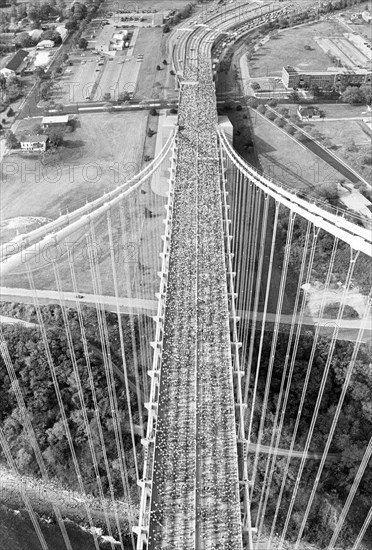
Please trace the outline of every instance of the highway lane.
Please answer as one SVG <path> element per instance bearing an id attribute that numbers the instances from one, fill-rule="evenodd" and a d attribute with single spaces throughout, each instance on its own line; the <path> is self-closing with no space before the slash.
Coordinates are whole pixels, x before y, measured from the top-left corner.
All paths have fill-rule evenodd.
<path id="1" fill-rule="evenodd" d="M 157 305 L 157 301 L 138 298 L 119 298 L 117 299 L 113 296 L 107 296 L 91 294 L 79 294 L 64 291 L 60 294 L 63 302 L 67 307 L 76 308 L 76 303 L 92 306 L 98 305 L 103 305 L 105 309 L 116 313 L 116 307 L 118 303 L 121 313 L 129 315 L 138 315 L 143 314 L 151 316 L 156 314 Z M 34 293 L 28 289 L 18 288 L 0 287 L 0 301 L 33 304 Z M 38 303 L 42 305 L 60 304 L 60 296 L 57 291 L 47 290 L 36 290 L 36 295 Z"/>
<path id="2" fill-rule="evenodd" d="M 266 445 L 258 445 L 252 442 L 248 444 L 248 452 L 256 452 L 258 448 L 259 453 L 265 454 L 269 454 L 274 455 L 274 451 L 277 456 L 290 456 L 294 458 L 303 458 L 305 452 L 297 450 L 292 451 L 292 453 L 287 449 L 271 447 Z M 323 455 L 322 451 L 309 451 L 306 455 L 307 459 L 317 460 L 321 460 Z M 329 453 L 327 456 L 327 460 L 337 460 L 340 455 Z"/>
<path id="3" fill-rule="evenodd" d="M 129 315 L 147 315 L 151 317 L 156 316 L 158 304 L 157 300 L 143 299 L 134 297 L 130 298 L 119 297 L 117 302 L 114 296 L 98 295 L 86 293 L 78 295 L 72 292 L 62 292 L 64 302 L 67 307 L 76 308 L 77 303 L 84 304 L 93 307 L 98 303 L 103 305 L 106 310 L 114 313 L 118 312 L 116 306 L 118 301 L 121 314 Z M 0 287 L 0 302 L 11 302 L 33 304 L 33 294 L 31 290 L 22 288 Z M 337 339 L 342 340 L 355 341 L 362 323 L 361 319 L 342 319 L 336 322 L 339 328 Z M 310 328 L 320 325 L 321 333 L 327 334 L 334 329 L 336 320 L 331 318 L 321 318 L 305 315 L 302 320 L 302 326 Z M 40 305 L 60 304 L 58 291 L 45 290 L 37 290 L 37 297 Z M 251 320 L 255 314 L 257 323 L 262 323 L 264 313 L 238 310 L 237 315 L 243 320 Z M 288 330 L 284 327 L 292 323 L 292 315 L 281 313 L 278 321 L 282 326 L 281 330 Z M 277 321 L 276 314 L 268 311 L 264 317 L 270 331 L 271 325 Z M 371 328 L 364 331 L 363 342 L 372 342 L 372 318 L 371 320 Z M 300 319 L 297 315 L 294 320 L 295 325 L 299 324 Z"/>

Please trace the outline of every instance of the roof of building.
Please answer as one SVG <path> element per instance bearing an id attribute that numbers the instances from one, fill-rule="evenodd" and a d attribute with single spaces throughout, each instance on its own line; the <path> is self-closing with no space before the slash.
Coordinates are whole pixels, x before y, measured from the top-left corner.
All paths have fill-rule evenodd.
<path id="1" fill-rule="evenodd" d="M 17 51 L 14 55 L 8 62 L 5 68 L 9 69 L 10 70 L 16 71 L 27 56 L 30 53 L 22 49 Z"/>
<path id="2" fill-rule="evenodd" d="M 55 30 L 59 33 L 63 40 L 68 34 L 68 29 L 66 29 L 64 25 L 60 25 L 62 26 L 58 26 Z"/>
<path id="3" fill-rule="evenodd" d="M 68 123 L 69 119 L 69 116 L 67 115 L 60 115 L 58 116 L 47 116 L 42 118 L 42 124 L 65 123 Z"/>
<path id="4" fill-rule="evenodd" d="M 0 68 L 0 73 L 4 75 L 6 77 L 14 74 L 14 71 L 5 67 L 1 69 Z"/>
<path id="5" fill-rule="evenodd" d="M 48 140 L 48 136 L 44 134 L 39 134 L 41 135 L 32 135 L 26 136 L 22 135 L 20 139 L 20 142 L 25 143 L 36 143 L 45 142 Z"/>
<path id="6" fill-rule="evenodd" d="M 52 40 L 44 40 L 40 41 L 37 45 L 38 47 L 49 46 L 54 46 L 54 41 Z"/>
<path id="7" fill-rule="evenodd" d="M 41 29 L 36 29 L 28 31 L 28 35 L 29 34 L 31 38 L 36 39 L 40 38 L 44 31 Z"/>

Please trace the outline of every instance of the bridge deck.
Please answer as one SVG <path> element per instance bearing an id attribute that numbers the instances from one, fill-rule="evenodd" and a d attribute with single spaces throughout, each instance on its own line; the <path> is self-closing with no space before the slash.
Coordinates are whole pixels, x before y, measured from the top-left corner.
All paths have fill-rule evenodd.
<path id="1" fill-rule="evenodd" d="M 242 542 L 234 404 L 227 293 L 219 173 L 215 128 L 216 114 L 210 94 L 214 93 L 212 80 L 203 81 L 202 75 L 191 69 L 187 80 L 198 79 L 199 85 L 185 86 L 180 109 L 180 124 L 185 127 L 179 138 L 167 296 L 163 350 L 149 536 L 149 550 L 172 549 L 241 549 Z"/>

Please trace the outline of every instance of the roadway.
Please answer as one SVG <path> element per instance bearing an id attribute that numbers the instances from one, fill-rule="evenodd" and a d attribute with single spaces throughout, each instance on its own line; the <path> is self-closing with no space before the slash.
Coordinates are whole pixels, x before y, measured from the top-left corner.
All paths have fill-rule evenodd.
<path id="1" fill-rule="evenodd" d="M 145 299 L 133 297 L 129 298 L 103 295 L 96 295 L 87 293 L 79 294 L 63 291 L 62 298 L 66 307 L 75 308 L 78 303 L 93 307 L 100 303 L 107 311 L 117 313 L 117 304 L 121 313 L 127 315 L 147 315 L 153 318 L 157 313 L 158 304 L 157 300 Z M 34 295 L 31 290 L 22 288 L 0 287 L 0 302 L 12 302 L 28 304 L 34 304 Z M 337 340 L 356 341 L 362 323 L 361 319 L 342 319 L 337 321 L 338 329 Z M 317 326 L 320 326 L 320 334 L 329 335 L 335 328 L 336 320 L 331 318 L 321 318 L 304 315 L 301 321 L 302 325 L 310 330 Z M 300 319 L 298 315 L 293 319 L 293 315 L 281 313 L 278 319 L 275 313 L 266 312 L 265 321 L 268 326 L 267 330 L 271 329 L 271 325 L 277 322 L 282 326 L 281 330 L 286 331 L 286 326 L 291 325 L 292 321 L 298 326 Z M 36 292 L 38 303 L 42 305 L 60 304 L 60 296 L 57 291 L 37 289 Z M 252 320 L 254 315 L 258 324 L 263 322 L 264 313 L 238 310 L 237 315 L 241 320 Z M 371 328 L 365 329 L 362 341 L 367 343 L 372 341 L 372 318 L 371 321 Z"/>
<path id="2" fill-rule="evenodd" d="M 223 235 L 219 181 L 219 168 L 215 161 L 217 146 L 214 117 L 215 106 L 209 102 L 213 88 L 212 80 L 204 82 L 202 74 L 191 68 L 187 75 L 189 84 L 184 84 L 179 116 L 184 129 L 180 135 L 175 186 L 170 255 L 159 401 L 148 548 L 154 550 L 165 548 L 203 549 L 215 547 L 222 539 L 228 548 L 240 549 L 242 544 L 237 456 L 227 294 L 223 247 Z M 192 116 L 194 105 L 199 104 L 200 109 Z M 215 421 L 218 417 L 222 420 L 217 427 Z M 199 55 L 197 61 L 202 62 L 203 56 Z M 212 230 L 217 219 L 219 226 Z M 177 243 L 183 243 L 181 252 Z"/>
<path id="3" fill-rule="evenodd" d="M 151 316 L 156 314 L 157 308 L 157 301 L 138 298 L 117 298 L 113 296 L 108 296 L 89 294 L 79 294 L 63 291 L 60 295 L 57 291 L 47 290 L 36 290 L 36 294 L 37 302 L 42 305 L 60 304 L 60 297 L 66 307 L 75 308 L 78 303 L 90 306 L 103 305 L 107 311 L 117 312 L 117 306 L 118 304 L 122 314 L 132 315 L 130 314 L 139 315 L 143 314 Z M 34 302 L 34 293 L 28 289 L 18 288 L 0 287 L 0 301 L 33 304 Z"/>

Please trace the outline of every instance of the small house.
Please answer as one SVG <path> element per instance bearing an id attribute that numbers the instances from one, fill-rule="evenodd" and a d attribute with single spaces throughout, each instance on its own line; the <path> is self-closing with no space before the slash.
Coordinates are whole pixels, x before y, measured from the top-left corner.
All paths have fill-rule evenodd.
<path id="1" fill-rule="evenodd" d="M 20 141 L 21 149 L 25 151 L 42 152 L 46 150 L 47 143 L 48 139 L 49 139 L 47 135 L 42 134 L 42 135 L 21 136 Z"/>
<path id="2" fill-rule="evenodd" d="M 299 105 L 297 112 L 297 114 L 301 120 L 318 119 L 320 119 L 320 112 L 318 108 L 313 106 L 307 106 Z"/>
<path id="3" fill-rule="evenodd" d="M 37 49 L 52 48 L 54 47 L 54 41 L 52 40 L 41 40 L 37 45 Z"/>

